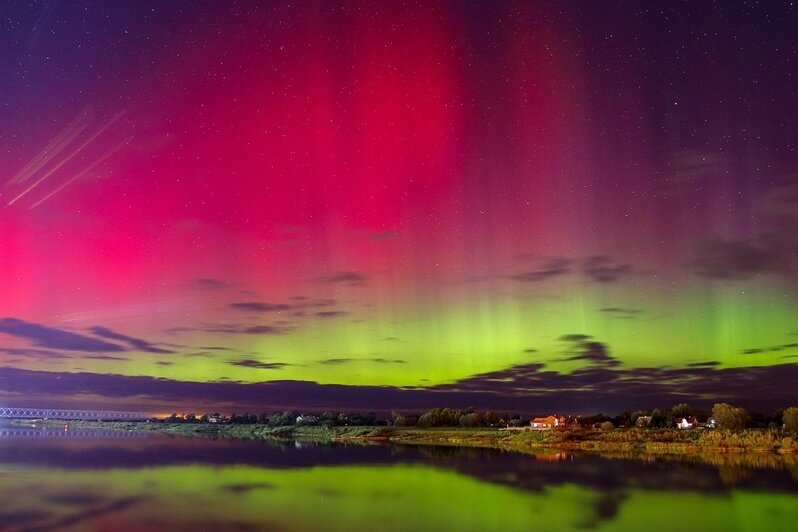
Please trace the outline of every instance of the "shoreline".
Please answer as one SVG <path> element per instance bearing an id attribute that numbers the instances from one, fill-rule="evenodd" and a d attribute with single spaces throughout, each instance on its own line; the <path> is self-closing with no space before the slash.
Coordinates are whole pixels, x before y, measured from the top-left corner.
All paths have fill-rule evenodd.
<path id="1" fill-rule="evenodd" d="M 798 438 L 783 431 L 764 429 L 748 429 L 738 432 L 715 430 L 697 430 L 620 428 L 604 431 L 593 429 L 538 430 L 509 430 L 490 428 L 426 428 L 371 426 L 284 426 L 188 423 L 74 421 L 40 421 L 8 420 L 9 424 L 19 427 L 63 427 L 148 432 L 154 432 L 172 436 L 291 440 L 324 443 L 390 444 L 448 446 L 488 448 L 529 454 L 542 449 L 553 449 L 576 452 L 597 452 L 642 453 L 650 455 L 683 455 L 707 453 L 761 453 L 781 455 L 798 455 Z"/>

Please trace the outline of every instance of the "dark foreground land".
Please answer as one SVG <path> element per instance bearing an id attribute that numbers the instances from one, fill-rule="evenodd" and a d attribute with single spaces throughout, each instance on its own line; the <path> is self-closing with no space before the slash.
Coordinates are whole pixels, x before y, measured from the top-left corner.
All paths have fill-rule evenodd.
<path id="1" fill-rule="evenodd" d="M 421 428 L 350 426 L 329 427 L 311 426 L 295 426 L 273 427 L 266 425 L 200 424 L 145 422 L 94 422 L 86 421 L 60 422 L 54 421 L 42 422 L 20 421 L 16 424 L 32 425 L 67 426 L 72 429 L 85 428 L 136 431 L 152 431 L 172 435 L 252 439 L 288 439 L 300 441 L 370 443 L 392 443 L 410 445 L 441 445 L 471 447 L 483 447 L 520 452 L 535 452 L 542 448 L 575 451 L 604 452 L 638 452 L 652 454 L 693 454 L 707 452 L 754 452 L 788 454 L 798 453 L 798 438 L 793 434 L 779 429 L 747 429 L 739 431 L 618 428 L 610 430 L 602 430 L 582 428 L 559 430 L 516 430 L 474 428 Z"/>

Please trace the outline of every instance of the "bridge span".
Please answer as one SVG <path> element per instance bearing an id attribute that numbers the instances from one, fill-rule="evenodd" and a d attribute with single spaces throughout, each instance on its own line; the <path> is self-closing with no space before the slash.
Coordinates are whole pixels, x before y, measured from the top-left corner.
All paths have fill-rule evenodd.
<path id="1" fill-rule="evenodd" d="M 138 412 L 109 411 L 99 410 L 82 410 L 62 409 L 15 407 L 0 407 L 0 418 L 13 419 L 33 419 L 78 420 L 117 421 L 126 421 L 145 420 L 150 418 L 150 414 Z"/>

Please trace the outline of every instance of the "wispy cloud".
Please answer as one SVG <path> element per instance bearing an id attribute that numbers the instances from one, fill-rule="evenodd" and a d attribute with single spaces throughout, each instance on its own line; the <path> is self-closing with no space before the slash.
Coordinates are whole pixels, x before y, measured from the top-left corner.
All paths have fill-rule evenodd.
<path id="1" fill-rule="evenodd" d="M 328 311 L 324 311 L 316 312 L 315 316 L 322 318 L 329 318 L 342 317 L 348 314 L 346 311 L 336 310 L 332 310 Z"/>
<path id="2" fill-rule="evenodd" d="M 327 276 L 323 276 L 316 279 L 317 281 L 323 283 L 336 284 L 359 285 L 364 284 L 368 281 L 368 277 L 365 274 L 353 271 L 345 271 L 339 272 Z"/>
<path id="3" fill-rule="evenodd" d="M 267 370 L 278 370 L 291 365 L 286 363 L 278 362 L 264 362 L 253 359 L 242 359 L 238 360 L 230 361 L 229 364 L 235 366 Z"/>
<path id="4" fill-rule="evenodd" d="M 287 304 L 260 302 L 239 302 L 235 303 L 231 303 L 229 306 L 235 309 L 256 312 L 277 312 L 291 310 L 293 307 Z"/>
<path id="5" fill-rule="evenodd" d="M 388 359 L 380 357 L 376 357 L 374 358 L 330 358 L 317 361 L 318 364 L 327 365 L 340 365 L 364 362 L 383 364 L 405 364 L 407 361 L 400 359 Z"/>
<path id="6" fill-rule="evenodd" d="M 604 343 L 593 340 L 591 336 L 582 334 L 569 334 L 561 337 L 560 340 L 568 344 L 568 355 L 562 361 L 583 361 L 588 362 L 595 366 L 606 368 L 618 366 L 622 363 L 610 354 L 608 348 Z"/>
<path id="7" fill-rule="evenodd" d="M 543 262 L 538 268 L 506 276 L 510 279 L 517 281 L 528 283 L 535 283 L 544 281 L 570 273 L 574 260 L 563 258 L 552 258 Z"/>
<path id="8" fill-rule="evenodd" d="M 761 275 L 778 275 L 792 277 L 798 276 L 798 263 L 795 259 L 798 254 L 798 224 L 778 230 L 760 234 L 754 238 L 741 240 L 714 239 L 703 242 L 697 249 L 694 257 L 688 264 L 688 269 L 697 275 L 710 279 L 730 281 L 746 280 Z"/>
<path id="9" fill-rule="evenodd" d="M 606 307 L 599 309 L 600 312 L 612 315 L 623 317 L 633 317 L 639 315 L 643 313 L 643 311 L 639 309 L 619 307 Z"/>
<path id="10" fill-rule="evenodd" d="M 124 342 L 134 349 L 151 353 L 166 354 L 176 353 L 174 351 L 158 347 L 144 340 L 121 334 L 104 327 L 97 326 L 91 328 L 90 331 L 97 336 L 112 340 L 115 340 Z"/>
<path id="11" fill-rule="evenodd" d="M 610 257 L 602 255 L 589 257 L 582 262 L 582 273 L 590 280 L 600 283 L 612 283 L 629 276 L 642 274 L 642 272 L 638 270 L 631 264 L 618 262 Z"/>
<path id="12" fill-rule="evenodd" d="M 214 278 L 197 278 L 192 281 L 191 284 L 195 288 L 207 290 L 220 290 L 225 289 L 230 287 L 231 285 L 228 281 L 220 279 Z"/>
<path id="13" fill-rule="evenodd" d="M 124 347 L 101 340 L 60 329 L 29 322 L 14 318 L 9 317 L 0 319 L 0 332 L 13 336 L 27 339 L 37 346 L 70 351 L 106 352 L 121 352 L 126 350 Z"/>

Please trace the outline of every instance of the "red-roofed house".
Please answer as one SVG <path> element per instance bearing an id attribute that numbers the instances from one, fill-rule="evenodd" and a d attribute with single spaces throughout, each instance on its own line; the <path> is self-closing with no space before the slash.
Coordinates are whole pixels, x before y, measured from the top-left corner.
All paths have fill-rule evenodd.
<path id="1" fill-rule="evenodd" d="M 682 429 L 690 429 L 698 426 L 698 421 L 695 417 L 688 418 L 677 418 L 676 423 L 677 428 Z"/>
<path id="2" fill-rule="evenodd" d="M 544 418 L 534 418 L 530 423 L 530 427 L 537 430 L 561 428 L 565 428 L 567 422 L 564 416 L 551 415 Z"/>

